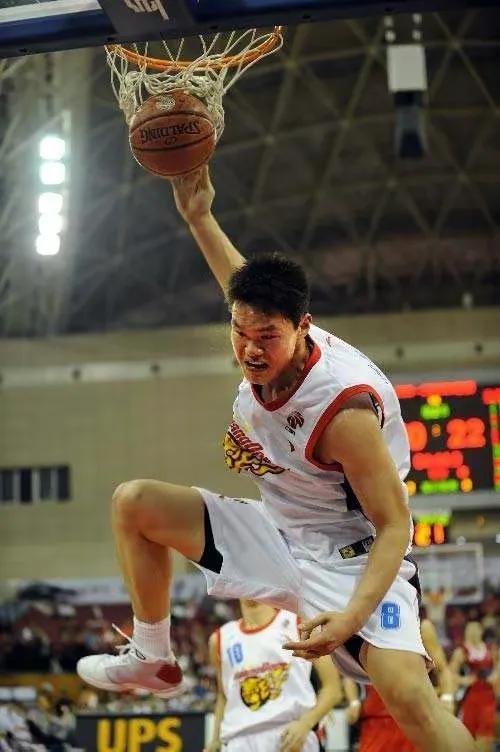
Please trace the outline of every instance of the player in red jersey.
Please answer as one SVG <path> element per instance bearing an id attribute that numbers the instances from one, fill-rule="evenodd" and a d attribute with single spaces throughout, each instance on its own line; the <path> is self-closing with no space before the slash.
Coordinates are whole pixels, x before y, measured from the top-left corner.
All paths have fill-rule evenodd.
<path id="1" fill-rule="evenodd" d="M 493 748 L 495 706 L 496 704 L 493 683 L 497 675 L 495 668 L 493 650 L 483 641 L 483 628 L 479 621 L 471 621 L 465 626 L 464 641 L 462 646 L 455 649 L 451 659 L 450 666 L 456 676 L 458 684 L 466 688 L 459 712 L 459 716 L 476 740 L 476 748 L 478 752 L 490 752 Z M 467 668 L 467 672 L 464 676 L 460 670 Z"/>
<path id="2" fill-rule="evenodd" d="M 345 679 L 344 688 L 349 704 L 346 712 L 348 722 L 352 724 L 360 720 L 360 735 L 358 752 L 415 752 L 415 748 L 406 738 L 388 711 L 381 698 L 373 686 L 367 685 L 365 699 L 361 703 L 357 686 L 351 679 Z M 421 632 L 424 645 L 434 663 L 437 682 L 437 690 L 441 700 L 450 712 L 453 712 L 453 677 L 447 663 L 443 649 L 440 645 L 435 627 L 429 619 L 424 619 L 421 623 Z"/>

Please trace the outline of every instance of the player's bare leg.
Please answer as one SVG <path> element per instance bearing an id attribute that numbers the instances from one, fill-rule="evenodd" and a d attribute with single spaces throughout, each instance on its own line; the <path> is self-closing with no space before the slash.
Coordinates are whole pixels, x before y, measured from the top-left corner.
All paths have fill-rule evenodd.
<path id="1" fill-rule="evenodd" d="M 112 527 L 119 560 L 126 586 L 130 595 L 135 616 L 141 621 L 155 623 L 164 618 L 169 612 L 169 590 L 171 578 L 171 547 L 192 560 L 198 561 L 202 555 L 205 541 L 203 520 L 204 506 L 200 493 L 192 488 L 151 480 L 135 480 L 119 485 L 114 494 L 112 502 Z"/>
<path id="2" fill-rule="evenodd" d="M 423 657 L 415 653 L 393 650 L 381 649 L 365 643 L 362 649 L 360 658 L 372 682 L 381 696 L 387 708 L 409 740 L 419 752 L 474 752 L 474 741 L 464 726 L 452 715 L 447 711 L 439 700 L 429 679 Z"/>
<path id="3" fill-rule="evenodd" d="M 134 612 L 134 629 L 132 639 L 122 635 L 130 642 L 118 656 L 107 654 L 93 655 L 80 659 L 77 665 L 78 675 L 90 684 L 99 688 L 114 691 L 124 691 L 141 688 L 165 698 L 171 697 L 182 691 L 182 674 L 170 647 L 169 589 L 171 580 L 171 547 L 192 559 L 199 560 L 203 552 L 205 541 L 203 500 L 199 492 L 191 488 L 150 480 L 136 480 L 119 485 L 112 497 L 112 524 L 118 556 L 125 582 L 131 598 Z"/>

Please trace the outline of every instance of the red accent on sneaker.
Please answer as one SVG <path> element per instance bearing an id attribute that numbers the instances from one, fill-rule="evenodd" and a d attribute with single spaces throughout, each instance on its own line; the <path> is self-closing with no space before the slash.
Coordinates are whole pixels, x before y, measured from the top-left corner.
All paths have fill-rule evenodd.
<path id="1" fill-rule="evenodd" d="M 156 677 L 165 682 L 172 685 L 179 684 L 182 680 L 182 671 L 177 663 L 171 664 L 167 664 L 165 663 L 157 673 Z"/>

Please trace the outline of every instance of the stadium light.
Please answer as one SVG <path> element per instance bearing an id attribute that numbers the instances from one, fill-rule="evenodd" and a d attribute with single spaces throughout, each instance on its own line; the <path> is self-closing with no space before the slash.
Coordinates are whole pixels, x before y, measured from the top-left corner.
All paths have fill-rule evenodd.
<path id="1" fill-rule="evenodd" d="M 57 161 L 43 161 L 40 165 L 39 172 L 40 180 L 43 185 L 63 185 L 66 179 L 66 168 L 63 162 Z"/>
<path id="2" fill-rule="evenodd" d="M 61 233 L 63 226 L 63 217 L 59 214 L 41 214 L 39 218 L 38 226 L 40 235 L 52 235 Z"/>
<path id="3" fill-rule="evenodd" d="M 61 213 L 62 211 L 64 199 L 62 193 L 48 192 L 44 192 L 39 195 L 38 204 L 39 213 L 41 214 L 56 215 Z"/>
<path id="4" fill-rule="evenodd" d="M 53 256 L 58 254 L 60 250 L 61 240 L 60 236 L 57 234 L 39 234 L 36 239 L 36 252 L 42 256 Z"/>
<path id="5" fill-rule="evenodd" d="M 49 161 L 58 161 L 62 160 L 66 153 L 66 140 L 56 135 L 47 135 L 41 139 L 39 146 L 39 154 L 41 159 Z"/>
<path id="6" fill-rule="evenodd" d="M 61 234 L 64 228 L 65 221 L 63 210 L 67 202 L 68 174 L 66 162 L 69 150 L 68 140 L 60 134 L 69 132 L 69 119 L 63 116 L 61 124 L 61 133 L 46 133 L 40 140 L 38 145 L 39 157 L 39 179 L 41 186 L 47 186 L 47 189 L 42 188 L 38 196 L 38 234 L 35 241 L 35 249 L 38 254 L 44 256 L 53 256 L 58 254 L 61 248 Z M 49 190 L 53 186 L 55 190 Z"/>

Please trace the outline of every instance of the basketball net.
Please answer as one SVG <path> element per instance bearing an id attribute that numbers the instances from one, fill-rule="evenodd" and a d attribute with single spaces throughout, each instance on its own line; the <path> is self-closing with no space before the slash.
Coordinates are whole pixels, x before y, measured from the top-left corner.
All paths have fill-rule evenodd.
<path id="1" fill-rule="evenodd" d="M 209 38 L 199 37 L 190 38 L 185 46 L 185 39 L 164 41 L 155 44 L 162 46 L 162 57 L 150 56 L 151 43 L 130 46 L 114 45 L 105 47 L 107 59 L 111 72 L 111 82 L 114 93 L 128 124 L 142 103 L 150 96 L 167 93 L 175 89 L 181 89 L 203 100 L 213 120 L 217 141 L 222 134 L 224 127 L 223 97 L 232 85 L 257 61 L 279 50 L 283 43 L 281 27 L 275 27 L 271 32 L 263 33 L 253 29 L 225 34 L 218 33 Z M 191 47 L 196 44 L 194 60 L 183 60 L 183 52 L 186 46 Z"/>

